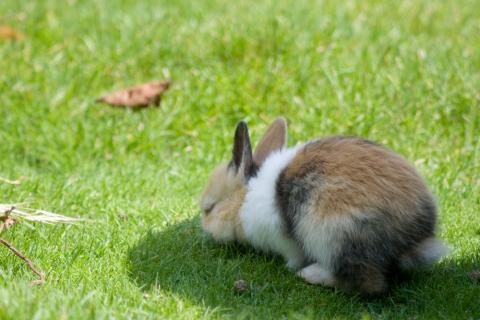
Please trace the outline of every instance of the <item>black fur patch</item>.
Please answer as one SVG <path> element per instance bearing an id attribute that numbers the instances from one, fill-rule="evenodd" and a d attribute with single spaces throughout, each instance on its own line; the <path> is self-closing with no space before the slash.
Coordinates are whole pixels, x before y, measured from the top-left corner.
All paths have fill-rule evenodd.
<path id="1" fill-rule="evenodd" d="M 393 221 L 392 218 L 399 215 L 386 212 L 374 216 L 379 218 L 354 218 L 355 232 L 344 235 L 342 248 L 334 262 L 334 275 L 342 287 L 352 290 L 373 294 L 376 290 L 383 291 L 388 283 L 395 280 L 401 276 L 399 261 L 400 257 L 407 252 L 412 251 L 422 241 L 434 235 L 436 216 L 435 206 L 430 196 L 425 196 L 418 208 L 418 212 L 413 217 L 412 221 Z M 385 286 L 380 285 L 385 280 Z"/>
<path id="2" fill-rule="evenodd" d="M 312 171 L 312 168 L 306 168 L 304 174 L 297 175 L 294 177 L 286 177 L 285 170 L 281 172 L 276 183 L 276 201 L 278 205 L 287 230 L 294 239 L 295 235 L 293 231 L 296 224 L 302 217 L 305 213 L 303 208 L 307 203 L 310 198 L 311 191 L 319 187 L 321 179 L 321 175 L 315 171 Z"/>
<path id="3" fill-rule="evenodd" d="M 301 208 L 306 205 L 310 198 L 311 191 L 317 188 L 321 185 L 323 171 L 322 162 L 313 162 L 305 165 L 295 173 L 295 176 L 287 176 L 286 171 L 288 167 L 281 172 L 276 182 L 276 201 L 278 205 L 288 233 L 295 239 L 294 228 L 296 224 L 302 217 L 305 214 Z M 309 146 L 322 140 L 318 140 L 307 143 L 299 152 L 300 153 L 308 152 Z"/>
<path id="4" fill-rule="evenodd" d="M 259 166 L 254 162 L 253 162 L 248 169 L 248 170 L 245 171 L 245 177 L 247 181 L 251 178 L 254 177 L 256 177 L 259 170 Z"/>
<path id="5" fill-rule="evenodd" d="M 333 271 L 336 279 L 341 287 L 348 290 L 361 291 L 365 291 L 365 285 L 374 279 L 368 279 L 375 276 L 376 281 L 383 281 L 384 277 L 387 273 L 393 272 L 396 265 L 396 258 L 400 253 L 400 248 L 405 246 L 392 229 L 383 219 L 370 218 L 366 219 L 354 218 L 355 232 L 343 235 L 343 244 L 340 251 L 334 260 Z"/>
<path id="6" fill-rule="evenodd" d="M 245 177 L 247 181 L 251 178 L 254 177 L 256 177 L 259 170 L 259 166 L 254 162 L 249 166 L 248 170 L 245 170 Z M 228 169 L 230 170 L 234 170 L 235 173 L 238 173 L 238 169 L 235 165 L 232 159 L 228 164 Z"/>
<path id="7" fill-rule="evenodd" d="M 254 163 L 253 158 L 251 144 L 249 135 L 248 128 L 245 122 L 242 121 L 238 123 L 235 131 L 233 148 L 232 151 L 232 159 L 227 167 L 234 168 L 236 173 L 238 173 L 239 169 L 243 167 L 244 171 L 243 173 L 247 181 L 251 177 L 255 176 L 258 171 L 258 166 Z"/>

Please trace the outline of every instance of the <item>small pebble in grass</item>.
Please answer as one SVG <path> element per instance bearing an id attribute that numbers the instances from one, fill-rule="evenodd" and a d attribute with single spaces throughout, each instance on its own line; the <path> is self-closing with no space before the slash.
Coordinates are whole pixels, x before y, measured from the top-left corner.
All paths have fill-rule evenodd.
<path id="1" fill-rule="evenodd" d="M 480 270 L 474 270 L 468 273 L 468 276 L 472 281 L 476 282 L 480 281 Z"/>
<path id="2" fill-rule="evenodd" d="M 246 281 L 244 280 L 236 280 L 234 284 L 234 288 L 235 292 L 239 293 L 243 293 L 248 290 L 248 285 Z"/>
<path id="3" fill-rule="evenodd" d="M 121 219 L 126 220 L 128 217 L 128 213 L 124 212 L 125 211 L 121 211 L 117 213 L 117 216 Z"/>

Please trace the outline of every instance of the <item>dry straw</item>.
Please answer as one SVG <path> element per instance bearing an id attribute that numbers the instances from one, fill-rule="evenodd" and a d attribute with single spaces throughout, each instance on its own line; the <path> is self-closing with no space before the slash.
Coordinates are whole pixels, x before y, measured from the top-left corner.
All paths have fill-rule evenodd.
<path id="1" fill-rule="evenodd" d="M 18 221 L 24 220 L 48 224 L 55 224 L 59 223 L 64 224 L 72 224 L 81 221 L 86 221 L 82 219 L 69 217 L 63 215 L 42 210 L 33 209 L 10 204 L 0 204 L 0 233 L 1 233 L 10 228 Z M 45 274 L 36 268 L 30 259 L 28 258 L 10 243 L 4 239 L 0 238 L 0 243 L 2 244 L 10 250 L 27 264 L 30 269 L 38 276 L 38 280 L 33 281 L 32 284 L 43 284 L 45 281 Z"/>
<path id="2" fill-rule="evenodd" d="M 11 217 L 16 220 L 25 220 L 49 224 L 54 224 L 58 223 L 69 224 L 75 223 L 80 221 L 84 221 L 83 219 L 75 218 L 70 217 L 55 213 L 49 212 L 44 210 L 40 210 L 23 207 L 18 208 L 18 205 L 8 204 L 0 204 L 0 216 L 7 215 Z"/>

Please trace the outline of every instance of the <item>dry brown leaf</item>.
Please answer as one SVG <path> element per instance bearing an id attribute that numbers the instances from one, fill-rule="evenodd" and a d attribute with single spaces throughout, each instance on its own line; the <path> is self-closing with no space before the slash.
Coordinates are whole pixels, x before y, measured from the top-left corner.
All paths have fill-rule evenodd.
<path id="1" fill-rule="evenodd" d="M 13 226 L 15 224 L 16 220 L 10 216 L 8 215 L 3 215 L 5 216 L 0 216 L 0 232 L 6 230 L 7 230 Z"/>
<path id="2" fill-rule="evenodd" d="M 163 80 L 161 81 L 154 81 L 132 87 L 106 95 L 96 100 L 98 102 L 120 107 L 126 107 L 134 109 L 139 109 L 147 107 L 151 105 L 159 106 L 162 94 L 169 88 L 171 81 L 169 80 Z"/>
<path id="3" fill-rule="evenodd" d="M 0 26 L 0 39 L 11 40 L 20 41 L 24 39 L 25 37 L 22 33 L 16 30 L 9 26 Z"/>
<path id="4" fill-rule="evenodd" d="M 0 205 L 0 232 L 6 230 L 10 228 L 14 225 L 16 221 L 10 214 L 15 208 L 14 206 L 4 205 Z"/>

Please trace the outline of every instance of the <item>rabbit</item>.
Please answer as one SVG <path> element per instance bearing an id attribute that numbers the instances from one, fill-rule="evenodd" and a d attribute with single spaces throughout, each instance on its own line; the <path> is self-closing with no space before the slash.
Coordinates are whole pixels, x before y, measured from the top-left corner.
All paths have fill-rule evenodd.
<path id="1" fill-rule="evenodd" d="M 251 245 L 257 249 L 283 256 L 289 269 L 309 283 L 361 294 L 372 295 L 385 293 L 391 286 L 391 282 L 400 272 L 432 264 L 448 253 L 449 247 L 435 237 L 437 210 L 433 196 L 413 166 L 400 156 L 383 146 L 365 139 L 355 137 L 333 136 L 312 141 L 287 149 L 287 123 L 282 116 L 272 123 L 253 153 L 246 123 L 242 121 L 238 123 L 234 136 L 232 158 L 230 162 L 219 165 L 213 172 L 201 198 L 202 228 L 218 242 L 228 242 L 235 241 Z"/>

